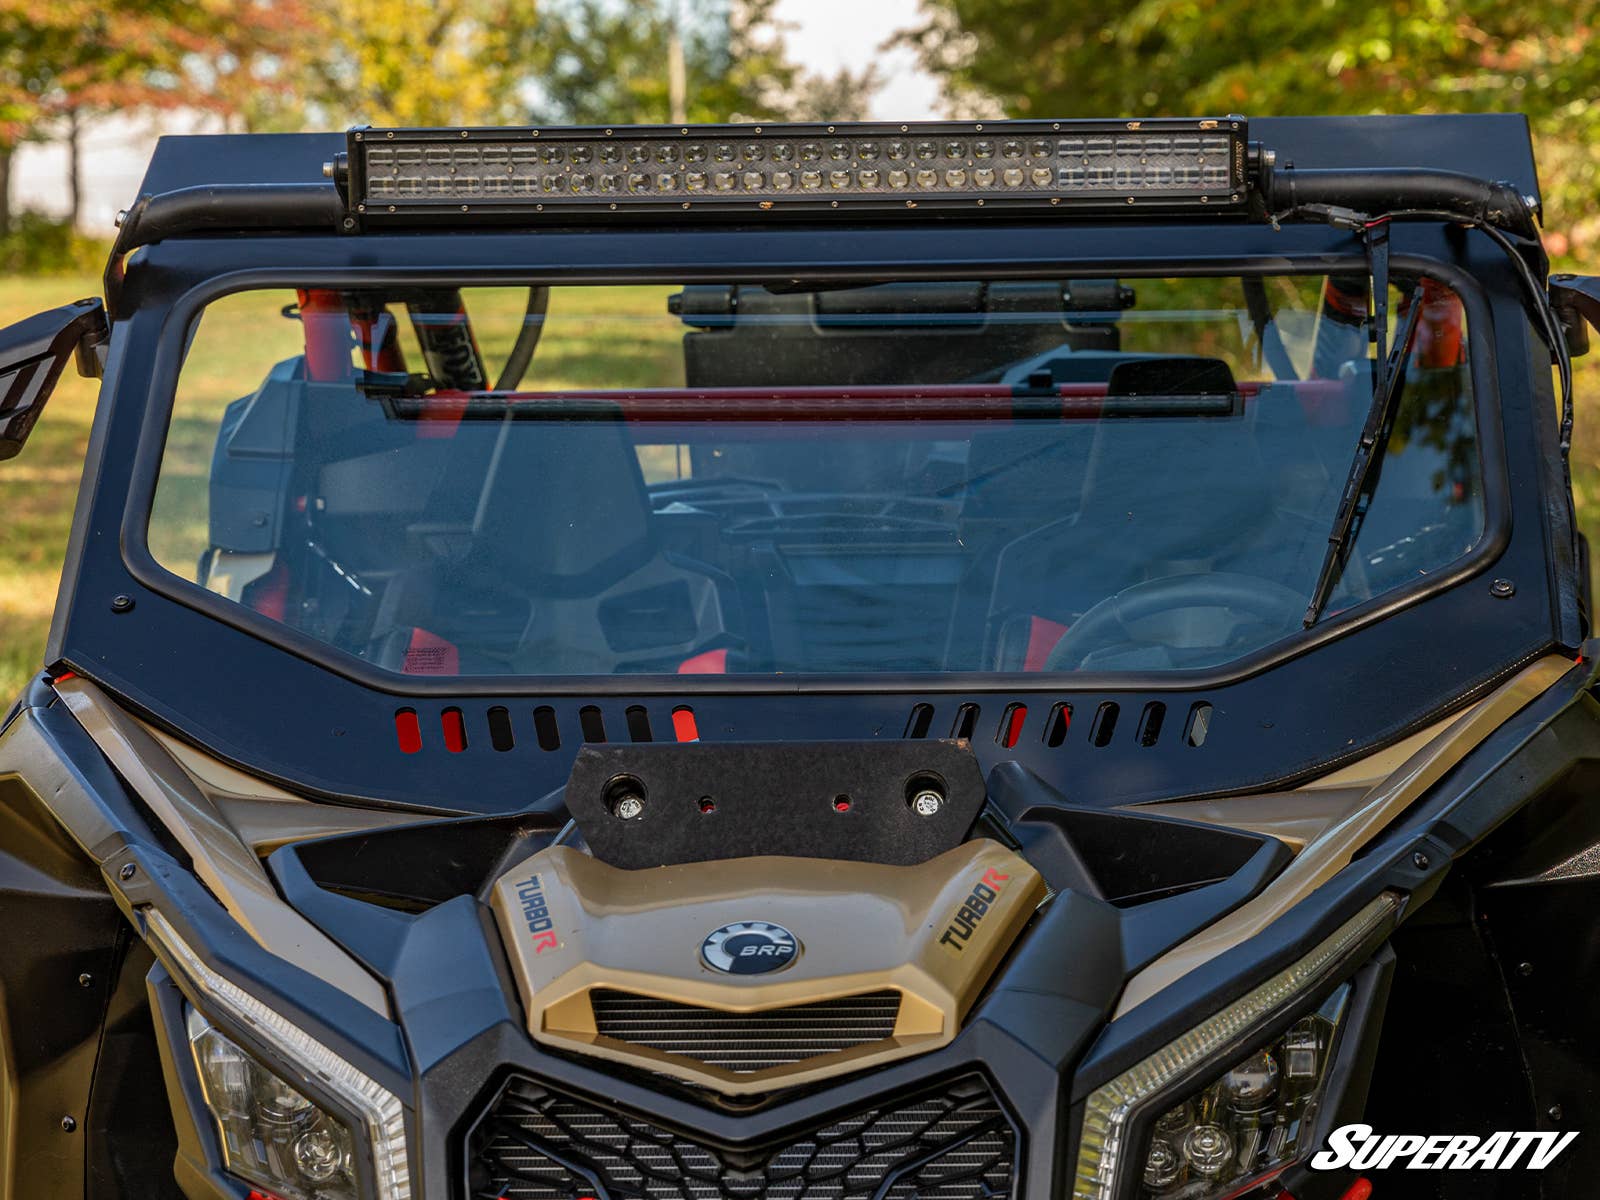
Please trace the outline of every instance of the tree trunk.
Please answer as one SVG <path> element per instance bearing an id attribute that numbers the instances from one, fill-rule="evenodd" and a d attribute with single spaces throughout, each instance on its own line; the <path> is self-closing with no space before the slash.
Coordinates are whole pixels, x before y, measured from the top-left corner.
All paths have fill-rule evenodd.
<path id="1" fill-rule="evenodd" d="M 67 138 L 69 161 L 69 202 L 68 225 L 75 230 L 78 226 L 82 202 L 81 154 L 80 140 L 81 130 L 80 116 L 78 110 L 72 108 L 68 113 Z"/>
<path id="2" fill-rule="evenodd" d="M 11 169 L 14 147 L 7 145 L 0 145 L 0 236 L 10 232 L 12 222 L 11 199 Z"/>
<path id="3" fill-rule="evenodd" d="M 669 119 L 672 124 L 682 125 L 687 122 L 687 79 L 684 44 L 682 39 L 679 14 L 674 11 L 668 41 L 668 67 Z"/>

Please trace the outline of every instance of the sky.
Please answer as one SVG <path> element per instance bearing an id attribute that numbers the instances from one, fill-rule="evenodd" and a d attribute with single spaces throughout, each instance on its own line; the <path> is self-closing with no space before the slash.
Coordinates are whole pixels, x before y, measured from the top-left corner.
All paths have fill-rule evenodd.
<path id="1" fill-rule="evenodd" d="M 870 117 L 884 120 L 913 120 L 942 116 L 936 81 L 920 69 L 913 54 L 904 48 L 888 51 L 882 47 L 896 32 L 918 23 L 919 0 L 779 0 L 776 7 L 793 61 L 808 71 L 831 76 L 844 66 L 856 72 L 875 62 L 882 85 L 872 100 Z M 201 131 L 206 123 L 192 114 L 176 113 L 158 117 L 110 118 L 90 124 L 83 145 L 85 195 L 79 223 L 90 232 L 110 237 L 114 215 L 134 198 L 158 133 Z M 26 145 L 18 151 L 13 178 L 14 198 L 20 207 L 60 214 L 67 210 L 67 155 L 60 145 Z"/>
<path id="2" fill-rule="evenodd" d="M 832 76 L 843 66 L 856 71 L 876 62 L 883 85 L 873 99 L 871 117 L 884 120 L 915 120 L 942 116 L 936 80 L 922 71 L 909 49 L 884 50 L 882 45 L 898 31 L 919 24 L 919 0 L 779 0 L 775 15 L 790 28 L 785 31 L 792 59 L 808 70 Z"/>

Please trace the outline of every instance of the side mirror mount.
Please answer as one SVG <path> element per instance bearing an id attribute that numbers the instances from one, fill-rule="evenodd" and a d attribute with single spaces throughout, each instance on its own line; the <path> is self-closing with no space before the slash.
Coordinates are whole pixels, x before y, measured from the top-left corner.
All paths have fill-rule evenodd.
<path id="1" fill-rule="evenodd" d="M 1600 330 L 1600 277 L 1558 274 L 1550 276 L 1549 284 L 1551 304 L 1560 322 L 1570 356 L 1578 357 L 1588 352 L 1590 347 L 1589 328 Z"/>
<path id="2" fill-rule="evenodd" d="M 9 459 L 19 453 L 55 387 L 69 358 L 75 358 L 79 372 L 89 378 L 100 378 L 110 329 L 102 302 L 97 298 L 82 300 L 41 313 L 0 330 L 0 460 Z"/>

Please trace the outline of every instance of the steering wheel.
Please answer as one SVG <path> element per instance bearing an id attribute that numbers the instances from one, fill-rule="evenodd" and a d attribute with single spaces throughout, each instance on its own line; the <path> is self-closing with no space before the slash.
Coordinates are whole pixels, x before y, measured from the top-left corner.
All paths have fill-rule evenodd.
<path id="1" fill-rule="evenodd" d="M 1090 655 L 1110 647 L 1150 645 L 1154 639 L 1137 634 L 1130 627 L 1143 619 L 1184 610 L 1223 609 L 1246 613 L 1272 625 L 1296 626 L 1308 602 L 1307 596 L 1270 579 L 1238 573 L 1219 572 L 1171 575 L 1133 585 L 1099 602 L 1079 617 L 1047 656 L 1044 671 L 1070 671 L 1078 669 Z"/>

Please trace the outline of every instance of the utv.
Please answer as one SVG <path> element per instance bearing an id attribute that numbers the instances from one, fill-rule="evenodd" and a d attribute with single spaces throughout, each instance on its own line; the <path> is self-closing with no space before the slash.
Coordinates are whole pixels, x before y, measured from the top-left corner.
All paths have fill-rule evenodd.
<path id="1" fill-rule="evenodd" d="M 0 449 L 18 451 L 69 355 L 104 380 L 43 671 L 4 717 L 0 756 L 0 1200 L 1223 1200 L 1592 1197 L 1600 1170 L 1600 736 L 1584 545 L 1572 520 L 1570 362 L 1600 311 L 1596 280 L 1548 276 L 1529 135 L 1519 116 L 777 126 L 352 130 L 346 135 L 165 137 L 125 218 L 98 299 L 43 314 L 3 334 Z"/>

